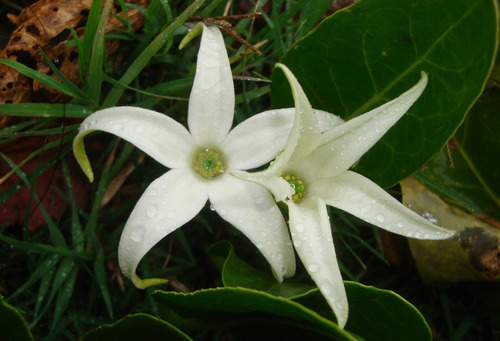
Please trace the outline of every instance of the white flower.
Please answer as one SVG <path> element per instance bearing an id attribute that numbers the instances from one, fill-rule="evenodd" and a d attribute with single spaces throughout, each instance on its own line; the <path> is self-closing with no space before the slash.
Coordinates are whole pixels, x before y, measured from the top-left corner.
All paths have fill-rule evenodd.
<path id="1" fill-rule="evenodd" d="M 136 107 L 115 107 L 98 111 L 84 120 L 73 146 L 75 156 L 89 179 L 93 181 L 93 175 L 89 161 L 85 153 L 83 140 L 86 135 L 95 130 L 102 130 L 123 138 L 134 144 L 170 170 L 150 184 L 134 208 L 123 230 L 118 250 L 120 267 L 125 275 L 133 280 L 134 284 L 140 288 L 165 282 L 161 279 L 140 279 L 136 274 L 137 265 L 143 256 L 164 237 L 192 219 L 210 199 L 212 209 L 247 236 L 253 244 L 257 246 L 270 264 L 277 279 L 293 275 L 295 268 L 294 255 L 285 222 L 271 195 L 261 186 L 229 176 L 232 171 L 256 168 L 272 160 L 284 147 L 294 119 L 294 109 L 288 109 L 264 112 L 250 118 L 230 131 L 233 119 L 235 98 L 231 71 L 222 36 L 218 28 L 203 26 L 203 30 L 195 78 L 189 101 L 188 114 L 189 131 L 176 121 L 160 113 Z M 318 115 L 325 130 L 343 121 L 320 111 Z"/>
<path id="2" fill-rule="evenodd" d="M 336 257 L 326 205 L 337 207 L 381 228 L 404 236 L 422 239 L 444 239 L 453 236 L 452 232 L 436 226 L 407 208 L 370 180 L 348 169 L 384 135 L 410 107 L 418 98 L 427 85 L 427 77 L 424 72 L 419 83 L 396 99 L 377 108 L 323 133 L 318 128 L 318 122 L 303 91 L 293 74 L 283 65 L 278 64 L 290 82 L 295 102 L 296 115 L 293 127 L 284 150 L 265 171 L 256 173 L 236 172 L 232 174 L 237 177 L 261 184 L 268 188 L 278 201 L 284 200 L 289 209 L 289 225 L 294 246 L 302 262 L 333 310 L 341 327 L 345 325 L 348 315 L 348 303 Z"/>

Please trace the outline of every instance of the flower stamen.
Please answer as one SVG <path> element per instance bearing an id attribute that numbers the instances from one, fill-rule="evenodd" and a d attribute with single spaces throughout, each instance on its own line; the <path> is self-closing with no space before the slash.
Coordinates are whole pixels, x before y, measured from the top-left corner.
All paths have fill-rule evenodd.
<path id="1" fill-rule="evenodd" d="M 215 177 L 225 172 L 224 161 L 221 153 L 212 149 L 206 148 L 201 150 L 196 153 L 193 159 L 193 164 L 198 174 L 205 178 L 210 179 Z"/>
<path id="2" fill-rule="evenodd" d="M 303 182 L 301 179 L 297 178 L 293 175 L 287 175 L 283 177 L 284 180 L 288 182 L 294 191 L 294 193 L 291 197 L 293 201 L 297 203 L 298 202 L 303 198 L 305 187 Z"/>

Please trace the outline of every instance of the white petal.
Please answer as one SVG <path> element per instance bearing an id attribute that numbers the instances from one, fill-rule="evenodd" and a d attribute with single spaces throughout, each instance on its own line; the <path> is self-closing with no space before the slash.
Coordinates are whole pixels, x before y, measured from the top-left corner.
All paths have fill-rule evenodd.
<path id="1" fill-rule="evenodd" d="M 314 113 L 315 113 L 317 119 L 320 132 L 322 133 L 335 127 L 345 123 L 345 121 L 341 118 L 340 117 L 325 111 L 314 109 Z"/>
<path id="2" fill-rule="evenodd" d="M 122 138 L 132 143 L 162 164 L 170 168 L 184 167 L 188 162 L 187 158 L 192 154 L 194 143 L 190 134 L 183 126 L 168 116 L 154 111 L 136 107 L 113 107 L 98 111 L 92 114 L 83 121 L 73 145 L 75 155 L 89 178 L 92 174 L 91 168 L 84 150 L 83 139 L 89 133 L 97 130 L 106 131 Z"/>
<path id="3" fill-rule="evenodd" d="M 303 172 L 311 169 L 310 165 L 315 165 L 314 172 L 310 177 L 316 179 L 324 178 L 336 175 L 341 173 L 348 169 L 380 139 L 407 111 L 419 97 L 427 85 L 427 77 L 425 73 L 422 73 L 422 78 L 416 85 L 397 98 L 369 112 L 355 118 L 341 125 L 326 132 L 322 135 L 322 145 L 317 148 L 313 153 L 306 158 L 301 166 Z"/>
<path id="4" fill-rule="evenodd" d="M 288 277 L 293 275 L 295 271 L 295 258 L 287 228 L 282 215 L 270 193 L 260 186 L 255 184 L 237 179 L 226 175 L 223 179 L 211 182 L 209 188 L 209 199 L 213 207 L 221 217 L 233 225 L 249 238 L 252 243 L 259 249 L 270 264 L 277 279 L 281 282 L 284 276 Z"/>
<path id="5" fill-rule="evenodd" d="M 241 123 L 229 132 L 221 147 L 228 160 L 229 167 L 232 169 L 249 169 L 256 168 L 274 159 L 280 151 L 284 148 L 292 126 L 295 111 L 292 107 L 288 109 L 283 109 L 267 111 L 253 116 Z"/>
<path id="6" fill-rule="evenodd" d="M 296 204 L 292 201 L 288 202 L 290 218 L 289 224 L 293 242 L 296 250 L 303 264 L 325 298 L 337 317 L 338 323 L 341 328 L 345 326 L 348 315 L 348 303 L 345 289 L 339 269 L 332 237 L 331 229 L 325 203 L 321 199 L 315 198 L 306 198 Z"/>
<path id="7" fill-rule="evenodd" d="M 294 193 L 294 191 L 288 182 L 284 180 L 280 174 L 281 164 L 279 161 L 283 159 L 281 154 L 274 163 L 264 171 L 251 173 L 243 171 L 237 171 L 231 172 L 231 175 L 239 179 L 257 184 L 262 186 L 271 192 L 277 202 L 283 201 L 287 198 L 290 198 Z"/>
<path id="8" fill-rule="evenodd" d="M 453 236 L 454 232 L 445 229 L 437 226 L 412 211 L 391 196 L 376 184 L 370 180 L 354 172 L 348 171 L 337 176 L 317 181 L 308 186 L 309 194 L 322 198 L 329 205 L 339 208 L 356 216 L 374 225 L 392 232 L 408 237 L 420 239 L 445 239 Z"/>
<path id="9" fill-rule="evenodd" d="M 207 147 L 216 146 L 224 139 L 231 127 L 234 114 L 234 102 L 235 98 L 233 81 L 229 61 L 223 39 L 222 35 L 216 26 L 204 26 L 198 57 L 196 72 L 193 86 L 189 100 L 188 115 L 188 122 L 189 128 L 194 138 L 198 145 Z"/>
<path id="10" fill-rule="evenodd" d="M 310 104 L 306 96 L 297 80 L 291 71 L 285 65 L 277 63 L 276 66 L 282 69 L 290 85 L 294 99 L 296 113 L 291 131 L 282 154 L 283 160 L 283 166 L 285 170 L 292 169 L 302 161 L 306 156 L 318 146 L 321 136 L 318 125 L 318 121 Z"/>
<path id="11" fill-rule="evenodd" d="M 138 263 L 147 252 L 157 243 L 166 236 L 190 220 L 202 209 L 208 198 L 208 193 L 206 182 L 199 181 L 195 176 L 184 169 L 173 169 L 151 183 L 139 200 L 132 212 L 125 226 L 120 239 L 118 254 L 121 269 L 126 276 L 134 280 L 135 284 L 140 287 L 141 280 L 135 274 Z"/>

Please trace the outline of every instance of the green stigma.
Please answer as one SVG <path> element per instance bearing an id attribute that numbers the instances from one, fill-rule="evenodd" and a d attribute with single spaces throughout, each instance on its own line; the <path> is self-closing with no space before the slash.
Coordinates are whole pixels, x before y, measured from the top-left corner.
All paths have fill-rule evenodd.
<path id="1" fill-rule="evenodd" d="M 298 202 L 303 198 L 304 190 L 305 189 L 303 181 L 299 179 L 292 175 L 287 175 L 282 178 L 285 180 L 289 183 L 294 190 L 294 195 L 292 195 L 292 199 L 294 202 Z"/>
<path id="2" fill-rule="evenodd" d="M 207 148 L 201 150 L 195 154 L 193 161 L 194 166 L 196 171 L 203 177 L 210 179 L 224 173 L 225 169 L 222 154 L 212 149 Z"/>

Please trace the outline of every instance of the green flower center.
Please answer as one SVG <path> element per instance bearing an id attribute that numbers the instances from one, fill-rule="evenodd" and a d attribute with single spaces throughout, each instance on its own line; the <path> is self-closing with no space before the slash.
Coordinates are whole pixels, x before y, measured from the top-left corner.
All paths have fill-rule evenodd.
<path id="1" fill-rule="evenodd" d="M 194 167 L 197 172 L 203 177 L 209 179 L 213 178 L 225 172 L 224 161 L 221 153 L 210 148 L 206 148 L 199 151 L 194 155 L 193 162 Z"/>
<path id="2" fill-rule="evenodd" d="M 302 180 L 292 175 L 287 175 L 282 178 L 285 180 L 289 183 L 294 190 L 294 195 L 292 195 L 292 200 L 295 202 L 299 202 L 302 198 L 303 197 L 305 188 L 304 184 Z"/>

